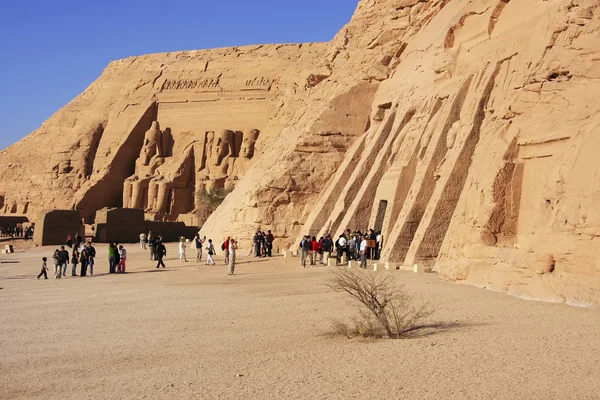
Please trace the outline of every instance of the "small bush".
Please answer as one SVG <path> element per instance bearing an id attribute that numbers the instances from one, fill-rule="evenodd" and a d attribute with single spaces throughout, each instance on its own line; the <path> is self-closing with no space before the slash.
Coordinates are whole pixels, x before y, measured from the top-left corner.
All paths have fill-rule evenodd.
<path id="1" fill-rule="evenodd" d="M 380 273 L 354 270 L 342 268 L 333 272 L 327 286 L 337 292 L 346 293 L 359 304 L 359 315 L 349 323 L 337 320 L 333 321 L 333 332 L 350 338 L 358 336 L 376 338 L 405 338 L 414 336 L 422 323 L 434 313 L 434 309 L 427 303 L 417 303 L 412 295 L 406 292 L 404 285 L 395 285 L 392 275 Z"/>

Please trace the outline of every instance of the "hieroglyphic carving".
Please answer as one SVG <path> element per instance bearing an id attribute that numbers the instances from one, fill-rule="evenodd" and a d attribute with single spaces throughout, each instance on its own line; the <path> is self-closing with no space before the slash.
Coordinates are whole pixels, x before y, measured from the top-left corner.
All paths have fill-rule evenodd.
<path id="1" fill-rule="evenodd" d="M 220 78 L 204 78 L 206 79 L 184 80 L 166 80 L 163 85 L 161 89 L 164 90 L 186 90 L 202 88 L 218 88 L 220 85 Z"/>
<path id="2" fill-rule="evenodd" d="M 280 78 L 257 77 L 256 77 L 255 78 L 248 80 L 246 80 L 246 87 L 263 86 L 269 86 L 278 85 L 280 81 Z"/>

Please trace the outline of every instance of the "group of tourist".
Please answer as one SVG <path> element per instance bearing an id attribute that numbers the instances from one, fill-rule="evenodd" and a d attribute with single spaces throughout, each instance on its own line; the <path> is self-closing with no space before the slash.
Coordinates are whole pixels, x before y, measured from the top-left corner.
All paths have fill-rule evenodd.
<path id="1" fill-rule="evenodd" d="M 52 258 L 54 266 L 54 278 L 59 279 L 67 275 L 67 265 L 71 264 L 71 276 L 86 276 L 94 274 L 96 251 L 91 241 L 84 243 L 84 238 L 77 233 L 74 235 L 68 234 L 65 245 L 54 251 Z M 164 261 L 167 253 L 162 236 L 148 232 L 148 234 L 143 233 L 139 235 L 141 250 L 149 250 L 150 261 L 157 261 L 156 268 L 166 268 Z M 127 252 L 124 246 L 115 241 L 108 245 L 108 253 L 109 273 L 126 273 Z M 255 257 L 272 257 L 272 252 L 274 237 L 271 231 L 263 232 L 257 232 L 253 239 L 253 249 Z M 212 239 L 208 239 L 198 233 L 193 240 L 196 251 L 196 262 L 202 262 L 204 249 L 207 253 L 206 265 L 216 265 L 213 257 L 216 255 L 216 249 Z M 238 241 L 228 236 L 221 245 L 224 264 L 228 266 L 228 275 L 234 275 L 236 264 L 236 255 L 238 248 Z M 180 262 L 188 262 L 186 252 L 187 248 L 186 239 L 181 237 L 178 245 Z M 42 267 L 38 277 L 48 279 L 48 260 L 45 256 L 42 260 Z M 79 275 L 77 273 L 77 266 L 81 266 Z M 67 248 L 72 249 L 71 253 Z"/>
<path id="2" fill-rule="evenodd" d="M 351 231 L 349 228 L 345 233 L 341 234 L 335 242 L 330 233 L 317 240 L 315 236 L 305 235 L 299 245 L 301 253 L 301 266 L 305 269 L 307 260 L 309 260 L 311 268 L 317 264 L 317 255 L 319 264 L 324 264 L 324 255 L 327 254 L 331 259 L 335 248 L 336 263 L 340 263 L 345 255 L 346 260 L 361 260 L 360 268 L 367 268 L 367 259 L 379 259 L 382 242 L 381 232 L 376 232 L 370 228 L 364 235 L 361 231 Z"/>
<path id="3" fill-rule="evenodd" d="M 0 237 L 5 238 L 9 237 L 14 239 L 17 238 L 24 238 L 25 242 L 33 238 L 34 228 L 35 227 L 31 226 L 26 228 L 21 225 L 15 226 L 10 228 L 0 227 Z"/>
<path id="4" fill-rule="evenodd" d="M 73 248 L 74 245 L 76 248 L 80 247 L 84 240 L 82 236 L 77 233 L 76 232 L 74 236 L 69 233 L 67 236 L 66 243 L 67 247 L 72 248 Z"/>
<path id="5" fill-rule="evenodd" d="M 252 241 L 253 245 L 253 252 L 255 257 L 272 257 L 273 244 L 274 240 L 274 236 L 270 230 L 268 230 L 267 233 L 259 231 L 256 232 L 254 236 Z"/>
<path id="6" fill-rule="evenodd" d="M 90 240 L 86 244 L 82 244 L 74 247 L 70 255 L 63 245 L 58 249 L 55 250 L 52 257 L 54 266 L 54 278 L 57 279 L 67 275 L 67 267 L 69 263 L 72 265 L 71 272 L 71 276 L 77 276 L 77 266 L 80 265 L 80 272 L 79 276 L 86 276 L 89 268 L 90 275 L 93 275 L 94 271 L 94 266 L 96 254 L 96 251 Z M 39 279 L 43 276 L 48 279 L 47 257 L 42 257 L 42 266 L 40 274 L 36 277 Z"/>
<path id="7" fill-rule="evenodd" d="M 166 248 L 163 243 L 163 239 L 161 235 L 154 236 L 151 231 L 146 235 L 145 233 L 141 233 L 139 237 L 140 239 L 140 245 L 143 250 L 149 250 L 150 261 L 157 261 L 157 265 L 156 268 L 166 268 L 164 261 L 164 257 L 167 255 Z"/>
<path id="8" fill-rule="evenodd" d="M 155 237 L 150 231 L 147 235 L 144 233 L 140 234 L 140 245 L 143 250 L 149 249 L 151 260 L 157 261 L 156 269 L 160 267 L 165 268 L 164 259 L 166 255 L 166 248 L 163 243 L 163 239 L 160 235 Z M 193 240 L 196 251 L 196 262 L 202 262 L 203 256 L 203 250 L 207 251 L 206 265 L 216 265 L 213 257 L 217 253 L 212 239 L 207 240 L 206 236 L 201 237 L 200 233 L 197 233 Z M 235 270 L 237 243 L 238 242 L 228 236 L 221 247 L 224 255 L 224 263 L 229 266 L 228 274 L 233 275 Z M 185 238 L 181 237 L 178 244 L 180 262 L 184 263 L 188 262 L 187 255 L 187 242 Z"/>

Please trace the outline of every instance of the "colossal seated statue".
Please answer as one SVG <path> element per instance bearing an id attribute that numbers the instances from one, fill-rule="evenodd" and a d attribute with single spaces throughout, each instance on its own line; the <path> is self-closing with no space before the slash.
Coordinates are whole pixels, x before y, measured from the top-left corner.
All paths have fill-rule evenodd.
<path id="1" fill-rule="evenodd" d="M 136 161 L 135 166 L 135 174 L 126 179 L 124 183 L 123 198 L 123 207 L 134 208 L 143 208 L 144 193 L 148 187 L 148 183 L 154 175 L 157 168 L 164 163 L 162 144 L 163 140 L 158 121 L 154 121 L 151 127 L 145 134 L 143 145 L 140 151 L 139 157 Z"/>
<path id="2" fill-rule="evenodd" d="M 259 130 L 252 129 L 250 130 L 244 130 L 242 134 L 242 141 L 239 153 L 239 157 L 232 159 L 232 166 L 231 171 L 224 186 L 226 190 L 233 190 L 238 182 L 249 169 L 254 155 L 256 142 L 260 133 Z"/>
<path id="3" fill-rule="evenodd" d="M 206 155 L 204 168 L 197 172 L 197 176 L 200 181 L 196 183 L 203 186 L 208 193 L 215 189 L 224 189 L 226 181 L 233 171 L 232 169 L 234 149 L 233 146 L 234 132 L 230 130 L 222 130 L 217 133 L 212 132 L 208 132 L 206 144 Z"/>

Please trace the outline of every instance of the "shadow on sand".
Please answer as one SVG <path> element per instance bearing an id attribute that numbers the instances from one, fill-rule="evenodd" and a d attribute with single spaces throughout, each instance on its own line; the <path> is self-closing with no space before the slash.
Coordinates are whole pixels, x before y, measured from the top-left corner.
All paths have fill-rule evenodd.
<path id="1" fill-rule="evenodd" d="M 464 322 L 455 321 L 453 322 L 437 322 L 425 324 L 420 324 L 406 331 L 404 338 L 422 338 L 445 333 L 451 331 L 459 329 L 463 329 L 483 325 L 478 323 Z"/>

